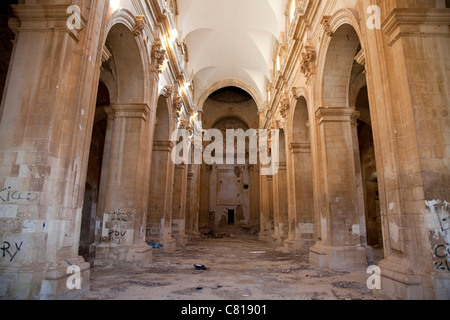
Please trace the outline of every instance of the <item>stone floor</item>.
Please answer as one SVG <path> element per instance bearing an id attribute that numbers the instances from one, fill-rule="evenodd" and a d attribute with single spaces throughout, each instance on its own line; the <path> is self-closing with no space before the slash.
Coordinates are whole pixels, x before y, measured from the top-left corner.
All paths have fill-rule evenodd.
<path id="1" fill-rule="evenodd" d="M 375 300 L 388 299 L 378 291 L 368 289 L 366 283 L 369 276 L 365 270 L 347 271 L 320 270 L 308 264 L 308 255 L 286 254 L 275 244 L 258 241 L 255 237 L 225 237 L 220 239 L 212 238 L 194 240 L 186 247 L 169 254 L 159 250 L 154 250 L 154 264 L 148 268 L 96 268 L 91 270 L 91 292 L 79 299 L 84 300 L 351 300 Z M 209 270 L 199 271 L 194 268 L 195 264 L 205 265 Z"/>

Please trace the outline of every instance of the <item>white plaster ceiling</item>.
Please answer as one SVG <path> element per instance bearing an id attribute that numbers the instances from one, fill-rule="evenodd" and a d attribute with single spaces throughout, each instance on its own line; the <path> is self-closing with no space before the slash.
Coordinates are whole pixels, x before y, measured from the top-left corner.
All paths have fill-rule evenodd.
<path id="1" fill-rule="evenodd" d="M 259 94 L 262 101 L 266 100 L 266 87 L 272 66 L 273 50 L 277 39 L 284 28 L 285 18 L 284 12 L 286 0 L 178 0 L 178 31 L 185 39 L 189 53 L 189 69 L 194 72 L 195 98 L 201 96 L 206 89 L 220 81 L 227 80 L 237 80 L 250 86 Z"/>

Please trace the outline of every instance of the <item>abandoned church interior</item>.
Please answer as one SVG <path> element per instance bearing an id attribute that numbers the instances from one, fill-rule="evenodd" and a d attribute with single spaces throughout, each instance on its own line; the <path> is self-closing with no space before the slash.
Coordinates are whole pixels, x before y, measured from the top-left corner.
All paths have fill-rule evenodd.
<path id="1" fill-rule="evenodd" d="M 360 288 L 364 297 L 376 299 L 450 300 L 450 0 L 10 0 L 1 2 L 0 25 L 0 300 L 115 299 L 113 293 L 132 296 L 133 283 L 143 299 L 221 298 L 264 299 L 356 298 L 343 293 L 344 282 Z M 222 148 L 218 136 L 234 132 L 258 132 L 259 144 L 252 148 L 250 133 L 241 145 L 233 139 Z M 250 157 L 266 148 L 274 163 L 268 164 Z M 379 279 L 378 288 L 366 288 L 370 268 Z M 118 282 L 101 298 L 101 282 Z M 173 161 L 182 140 L 187 146 L 181 153 L 186 161 Z M 243 270 L 227 274 L 233 262 Z M 195 270 L 194 263 L 204 264 L 209 270 Z M 244 155 L 245 162 L 221 161 L 235 159 Z M 204 161 L 208 151 L 214 161 Z"/>

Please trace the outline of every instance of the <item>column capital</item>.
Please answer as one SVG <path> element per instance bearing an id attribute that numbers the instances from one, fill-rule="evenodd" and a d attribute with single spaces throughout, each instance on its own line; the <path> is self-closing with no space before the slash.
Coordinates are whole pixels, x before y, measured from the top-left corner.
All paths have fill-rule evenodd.
<path id="1" fill-rule="evenodd" d="M 169 141 L 154 141 L 153 146 L 153 151 L 170 152 L 171 152 L 174 145 L 173 142 Z"/>
<path id="2" fill-rule="evenodd" d="M 70 7 L 70 4 L 55 5 L 30 4 L 20 4 L 18 5 L 12 5 L 13 11 L 20 21 L 20 25 L 16 27 L 18 31 L 38 32 L 49 31 L 53 31 L 66 32 L 71 35 L 74 39 L 78 40 L 78 33 L 85 27 L 87 20 L 82 14 L 81 10 L 75 13 L 69 11 Z M 73 17 L 79 25 L 79 28 L 68 28 L 68 20 Z"/>
<path id="3" fill-rule="evenodd" d="M 347 108 L 343 107 L 331 107 L 333 108 L 322 107 L 317 110 L 315 115 L 316 115 L 317 120 L 318 118 L 320 124 L 324 122 L 351 122 L 352 120 L 353 115 L 355 112 L 354 108 L 348 107 Z"/>
<path id="4" fill-rule="evenodd" d="M 292 154 L 301 153 L 311 153 L 311 147 L 310 143 L 290 143 L 289 146 L 290 151 Z"/>
<path id="5" fill-rule="evenodd" d="M 450 14 L 449 10 L 434 8 L 395 8 L 387 16 L 382 25 L 383 29 L 390 40 L 389 46 L 391 46 L 400 38 L 406 36 L 419 36 L 423 37 L 423 34 L 430 34 L 448 36 L 448 22 L 450 18 Z"/>
<path id="6" fill-rule="evenodd" d="M 150 113 L 150 109 L 147 104 L 113 104 L 112 103 L 111 108 L 114 112 L 114 116 L 116 119 L 119 118 L 140 118 L 146 121 L 148 116 Z"/>

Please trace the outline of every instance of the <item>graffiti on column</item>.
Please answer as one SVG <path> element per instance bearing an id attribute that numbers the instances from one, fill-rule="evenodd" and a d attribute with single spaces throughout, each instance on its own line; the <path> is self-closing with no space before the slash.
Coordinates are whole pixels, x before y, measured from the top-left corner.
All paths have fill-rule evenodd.
<path id="1" fill-rule="evenodd" d="M 2 259 L 7 258 L 5 259 L 9 259 L 9 262 L 12 262 L 16 256 L 19 251 L 20 251 L 23 244 L 23 242 L 22 241 L 19 245 L 16 241 L 14 244 L 14 248 L 9 242 L 5 241 L 0 249 L 2 252 Z"/>
<path id="2" fill-rule="evenodd" d="M 432 250 L 434 260 L 433 262 L 435 269 L 439 271 L 450 272 L 450 205 L 447 201 L 434 200 L 432 201 L 426 201 L 426 204 L 429 209 L 433 219 L 438 223 L 433 224 L 434 227 L 432 231 L 432 243 L 433 247 Z"/>
<path id="3" fill-rule="evenodd" d="M 121 243 L 123 238 L 126 234 L 126 231 L 122 232 L 115 230 L 109 232 L 109 240 L 112 241 L 116 242 L 120 244 Z"/>
<path id="4" fill-rule="evenodd" d="M 111 216 L 111 221 L 116 221 L 125 222 L 129 221 L 129 220 L 132 215 L 131 213 L 113 212 L 108 214 Z"/>
<path id="5" fill-rule="evenodd" d="M 30 192 L 12 190 L 11 186 L 0 190 L 0 203 L 24 201 L 32 202 L 38 200 L 38 194 Z"/>
<path id="6" fill-rule="evenodd" d="M 124 238 L 128 231 L 121 231 L 128 228 L 125 226 L 132 221 L 132 213 L 128 212 L 127 213 L 119 211 L 115 211 L 107 214 L 109 217 L 108 221 L 112 224 L 109 229 L 108 236 L 108 240 L 115 243 L 120 244 L 122 243 Z"/>

